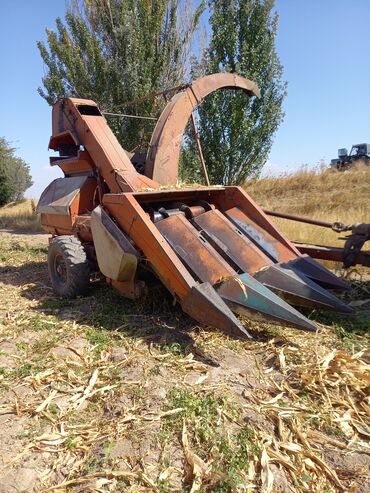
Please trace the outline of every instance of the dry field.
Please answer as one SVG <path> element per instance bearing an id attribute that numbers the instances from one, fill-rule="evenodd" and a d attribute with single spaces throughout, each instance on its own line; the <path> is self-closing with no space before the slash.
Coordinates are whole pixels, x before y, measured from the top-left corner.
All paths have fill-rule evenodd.
<path id="1" fill-rule="evenodd" d="M 41 231 L 39 220 L 36 211 L 37 200 L 31 199 L 26 199 L 19 203 L 13 202 L 6 205 L 7 206 L 0 207 L 0 229 L 19 230 L 23 230 L 35 232 Z"/>
<path id="2" fill-rule="evenodd" d="M 163 288 L 158 286 L 139 304 L 126 300 L 102 282 L 96 281 L 88 295 L 69 301 L 56 298 L 50 287 L 46 267 L 47 235 L 7 233 L 0 234 L 0 493 L 31 492 L 140 492 L 173 493 L 188 492 L 216 493 L 239 492 L 324 493 L 369 491 L 370 438 L 369 361 L 368 343 L 370 284 L 356 280 L 346 300 L 358 309 L 355 315 L 345 317 L 334 314 L 306 310 L 306 315 L 317 321 L 320 328 L 316 334 L 244 321 L 254 337 L 254 341 L 240 341 L 207 327 L 199 327 L 176 307 Z M 263 181 L 260 192 L 254 184 L 250 191 L 265 207 L 278 208 L 260 199 L 278 193 L 278 185 Z M 360 195 L 356 193 L 356 204 L 350 204 L 354 211 L 361 210 Z M 308 211 L 296 209 L 290 212 L 304 213 Z"/>
<path id="3" fill-rule="evenodd" d="M 370 166 L 362 165 L 345 172 L 337 172 L 329 170 L 318 170 L 314 171 L 303 168 L 297 173 L 276 178 L 267 178 L 254 182 L 248 183 L 246 187 L 247 191 L 264 209 L 310 217 L 319 220 L 330 222 L 338 221 L 350 225 L 363 222 L 370 223 L 370 210 L 369 206 L 370 188 Z M 272 219 L 289 238 L 296 241 L 330 245 L 343 246 L 343 241 L 338 240 L 338 236 L 344 237 L 344 234 L 339 235 L 331 230 L 315 226 L 276 218 Z"/>

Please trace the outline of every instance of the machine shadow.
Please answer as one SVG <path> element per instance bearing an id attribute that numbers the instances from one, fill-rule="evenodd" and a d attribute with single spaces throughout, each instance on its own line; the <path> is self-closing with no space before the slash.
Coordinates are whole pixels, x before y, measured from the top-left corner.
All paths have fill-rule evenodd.
<path id="1" fill-rule="evenodd" d="M 24 263 L 18 266 L 10 265 L 0 266 L 0 282 L 4 284 L 16 287 L 25 287 L 31 284 L 37 289 L 38 286 L 52 290 L 51 289 L 48 276 L 47 265 L 45 261 L 29 261 L 31 262 Z M 33 291 L 32 286 L 28 290 Z M 39 299 L 38 294 L 34 298 Z M 25 292 L 28 292 L 27 288 Z"/>
<path id="2" fill-rule="evenodd" d="M 51 290 L 51 296 L 40 300 L 37 309 L 50 315 L 51 313 L 58 318 L 64 320 L 72 320 L 98 331 L 118 332 L 133 338 L 139 338 L 149 346 L 155 345 L 163 350 L 168 350 L 179 355 L 193 354 L 195 359 L 209 365 L 218 366 L 218 363 L 208 356 L 198 347 L 191 333 L 199 329 L 196 322 L 183 312 L 179 304 L 173 307 L 173 299 L 163 286 L 158 285 L 151 289 L 148 295 L 140 301 L 134 301 L 124 298 L 103 280 L 92 284 L 87 294 L 74 300 L 67 300 L 54 297 Z"/>
<path id="3" fill-rule="evenodd" d="M 166 289 L 160 284 L 152 286 L 147 296 L 142 300 L 136 302 L 124 298 L 104 281 L 93 281 L 86 295 L 70 300 L 56 297 L 51 286 L 48 274 L 47 263 L 43 261 L 32 261 L 16 266 L 0 266 L 0 282 L 6 285 L 21 288 L 20 296 L 37 301 L 37 305 L 32 310 L 47 315 L 51 315 L 60 320 L 73 320 L 80 324 L 86 325 L 96 330 L 119 331 L 131 337 L 139 337 L 149 345 L 155 344 L 163 348 L 168 348 L 185 355 L 192 351 L 195 358 L 207 364 L 218 365 L 211 358 L 207 356 L 198 348 L 189 331 L 197 330 L 197 323 L 184 313 L 179 305 L 173 306 L 173 299 Z"/>
<path id="4" fill-rule="evenodd" d="M 210 365 L 217 366 L 218 362 L 198 347 L 191 333 L 202 329 L 199 325 L 182 311 L 179 304 L 173 305 L 173 299 L 169 292 L 159 283 L 150 286 L 149 293 L 144 299 L 135 302 L 124 298 L 104 281 L 96 281 L 92 283 L 90 288 L 86 295 L 71 300 L 55 297 L 48 276 L 47 263 L 43 261 L 31 261 L 18 266 L 6 266 L 0 267 L 0 281 L 4 284 L 21 288 L 21 296 L 37 301 L 34 311 L 53 316 L 60 320 L 72 320 L 97 330 L 118 331 L 130 337 L 139 337 L 149 345 L 155 344 L 164 349 L 168 348 L 184 355 L 192 353 L 197 360 Z M 285 335 L 281 328 L 263 324 L 258 326 L 258 330 L 254 330 L 253 323 L 248 323 L 248 329 L 256 342 L 265 342 L 277 337 L 279 345 L 289 343 L 294 343 L 289 332 Z M 338 315 L 319 312 L 310 313 L 310 318 L 325 324 L 332 322 L 341 323 L 347 319 L 345 327 L 352 331 L 359 323 L 351 317 L 352 321 L 347 318 Z M 207 328 L 206 331 L 218 333 L 217 329 Z"/>

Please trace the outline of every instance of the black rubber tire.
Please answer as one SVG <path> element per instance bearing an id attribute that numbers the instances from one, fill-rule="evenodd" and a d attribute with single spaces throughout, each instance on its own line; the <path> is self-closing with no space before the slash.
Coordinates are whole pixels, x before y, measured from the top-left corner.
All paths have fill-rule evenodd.
<path id="1" fill-rule="evenodd" d="M 78 238 L 69 235 L 67 236 L 59 236 L 53 239 L 49 246 L 48 253 L 48 266 L 49 274 L 54 291 L 59 296 L 70 299 L 86 292 L 89 286 L 90 274 L 90 269 L 85 250 Z"/>

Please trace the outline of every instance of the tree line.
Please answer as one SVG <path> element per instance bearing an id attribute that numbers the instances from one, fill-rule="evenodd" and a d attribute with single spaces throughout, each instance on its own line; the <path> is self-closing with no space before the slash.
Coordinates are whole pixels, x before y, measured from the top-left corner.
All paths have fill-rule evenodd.
<path id="1" fill-rule="evenodd" d="M 29 165 L 22 159 L 16 156 L 16 150 L 4 137 L 0 137 L 0 206 L 1 206 L 13 201 L 19 201 L 23 199 L 24 193 L 33 183 L 30 172 Z"/>
<path id="2" fill-rule="evenodd" d="M 234 72 L 256 81 L 261 91 L 261 99 L 249 98 L 243 93 L 235 91 L 219 91 L 205 98 L 196 115 L 203 150 L 211 183 L 242 184 L 248 177 L 258 176 L 269 154 L 275 133 L 283 118 L 282 104 L 286 93 L 286 84 L 283 80 L 283 69 L 278 57 L 275 46 L 279 18 L 274 9 L 274 0 L 201 0 L 194 6 L 192 0 L 73 0 L 67 9 L 64 20 L 57 18 L 55 29 L 46 29 L 47 42 L 39 42 L 38 47 L 46 69 L 39 92 L 49 104 L 64 96 L 75 96 L 95 100 L 104 112 L 122 112 L 136 115 L 158 117 L 167 101 L 159 97 L 133 103 L 136 99 L 187 82 L 193 78 L 221 71 Z M 151 120 L 124 119 L 107 115 L 110 125 L 124 148 L 130 151 L 146 151 L 154 127 Z M 183 146 L 181 161 L 181 178 L 190 181 L 201 181 L 200 166 L 194 143 L 194 135 L 190 125 Z M 201 29 L 202 16 L 209 18 L 209 29 Z"/>

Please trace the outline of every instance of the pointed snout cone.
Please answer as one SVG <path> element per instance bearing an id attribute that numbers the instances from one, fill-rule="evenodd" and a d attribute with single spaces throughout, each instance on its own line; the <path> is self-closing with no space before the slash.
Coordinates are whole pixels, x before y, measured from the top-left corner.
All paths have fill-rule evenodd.
<path id="1" fill-rule="evenodd" d="M 245 273 L 233 278 L 226 279 L 219 284 L 215 286 L 217 292 L 230 308 L 234 312 L 252 319 L 269 323 L 274 323 L 283 326 L 291 326 L 309 331 L 317 331 L 316 325 L 251 276 Z"/>
<path id="2" fill-rule="evenodd" d="M 333 310 L 343 313 L 352 313 L 353 309 L 326 290 L 321 287 L 303 274 L 277 264 L 275 264 L 259 271 L 254 276 L 260 283 L 272 290 L 286 301 L 294 305 Z"/>
<path id="3" fill-rule="evenodd" d="M 188 296 L 181 303 L 183 311 L 199 322 L 216 327 L 223 330 L 231 335 L 250 339 L 252 338 L 224 301 L 220 297 L 210 283 L 206 282 L 193 286 Z"/>
<path id="4" fill-rule="evenodd" d="M 307 255 L 303 255 L 298 258 L 285 263 L 279 264 L 284 268 L 294 270 L 295 272 L 303 274 L 324 288 L 335 290 L 349 290 L 350 286 L 347 282 L 339 278 L 323 266 Z"/>

